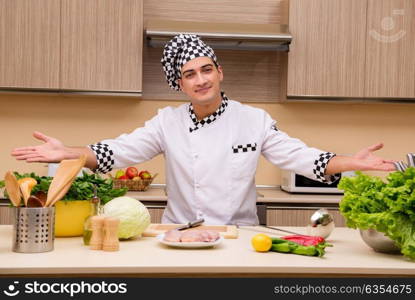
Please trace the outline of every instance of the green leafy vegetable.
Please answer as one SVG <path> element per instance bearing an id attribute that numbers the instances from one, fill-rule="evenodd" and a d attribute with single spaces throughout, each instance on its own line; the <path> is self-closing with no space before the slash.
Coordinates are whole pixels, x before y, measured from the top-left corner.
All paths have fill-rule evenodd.
<path id="1" fill-rule="evenodd" d="M 402 254 L 411 259 L 415 260 L 415 168 L 409 168 L 404 172 L 396 172 L 390 173 L 387 177 L 387 182 L 382 181 L 379 177 L 367 175 L 357 172 L 357 176 L 353 177 L 346 177 L 342 178 L 339 184 L 339 188 L 344 190 L 344 195 L 340 203 L 340 211 L 346 219 L 347 226 L 353 228 L 367 229 L 371 228 L 384 233 L 392 239 L 401 249 Z"/>
<path id="2" fill-rule="evenodd" d="M 290 253 L 301 255 L 312 256 L 316 256 L 320 257 L 324 256 L 326 247 L 331 247 L 332 245 L 324 241 L 318 242 L 312 245 L 308 245 L 306 246 L 293 241 L 282 239 L 284 238 L 278 238 L 272 237 L 272 245 L 270 250 L 275 252 Z M 309 238 L 315 238 L 314 236 Z"/>
<path id="3" fill-rule="evenodd" d="M 95 184 L 97 187 L 97 194 L 104 205 L 106 203 L 114 198 L 122 196 L 126 194 L 128 188 L 113 189 L 113 180 L 110 178 L 103 178 L 97 174 L 89 174 L 83 171 L 83 175 L 75 179 L 71 187 L 62 200 L 70 201 L 77 200 L 87 200 L 93 198 L 94 188 Z M 34 194 L 40 191 L 47 192 L 52 181 L 53 177 L 43 176 L 38 176 L 34 173 L 19 174 L 18 172 L 14 172 L 17 179 L 27 177 L 31 177 L 35 179 L 37 183 L 32 190 L 31 194 Z M 0 181 L 0 186 L 5 183 Z"/>
<path id="4" fill-rule="evenodd" d="M 98 186 L 97 187 L 97 192 L 98 196 L 104 204 L 113 199 L 114 198 L 125 195 L 127 191 L 127 188 L 113 189 L 113 180 L 110 178 L 105 179 L 101 177 L 97 174 L 90 174 L 90 175 L 83 171 L 83 177 L 77 177 L 67 194 L 65 195 L 64 200 L 89 199 L 93 197 L 94 185 Z"/>

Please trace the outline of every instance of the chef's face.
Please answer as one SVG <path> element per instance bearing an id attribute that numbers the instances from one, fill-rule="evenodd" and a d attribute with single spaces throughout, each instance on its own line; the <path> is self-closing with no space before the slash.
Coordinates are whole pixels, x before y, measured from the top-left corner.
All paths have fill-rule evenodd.
<path id="1" fill-rule="evenodd" d="M 188 62 L 182 67 L 181 74 L 182 78 L 178 81 L 183 92 L 189 96 L 193 105 L 209 105 L 216 102 L 221 103 L 220 83 L 223 79 L 223 74 L 221 66 L 216 66 L 210 57 L 198 57 Z"/>

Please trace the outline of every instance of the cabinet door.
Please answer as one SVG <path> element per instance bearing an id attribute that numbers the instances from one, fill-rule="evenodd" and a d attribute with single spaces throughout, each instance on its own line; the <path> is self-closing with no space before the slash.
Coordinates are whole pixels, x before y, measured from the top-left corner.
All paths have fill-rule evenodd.
<path id="1" fill-rule="evenodd" d="M 293 41 L 290 47 L 288 66 L 288 83 L 287 96 L 324 97 L 363 97 L 364 91 L 364 73 L 366 29 L 366 12 L 367 0 L 290 0 L 289 25 L 290 32 L 293 36 Z"/>
<path id="2" fill-rule="evenodd" d="M 147 207 L 150 214 L 151 219 L 151 223 L 161 223 L 162 216 L 164 212 L 164 207 L 155 207 L 149 206 Z"/>
<path id="3" fill-rule="evenodd" d="M 368 23 L 367 30 L 366 75 L 365 96 L 380 98 L 386 97 L 407 98 L 415 98 L 415 1 L 411 0 L 369 0 L 368 5 Z"/>
<path id="4" fill-rule="evenodd" d="M 143 37 L 142 14 L 142 0 L 108 0 L 104 1 L 94 0 L 62 0 L 62 43 L 61 70 L 61 89 L 66 90 L 140 92 L 142 84 L 142 41 Z"/>
<path id="5" fill-rule="evenodd" d="M 18 0 L 0 0 L 0 88 L 14 88 L 55 89 L 59 88 L 59 66 L 60 44 L 60 1 L 52 0 L 40 0 L 36 1 Z"/>
<path id="6" fill-rule="evenodd" d="M 13 218 L 14 216 L 12 208 L 7 206 L 0 206 L 0 225 L 8 225 L 13 224 Z"/>

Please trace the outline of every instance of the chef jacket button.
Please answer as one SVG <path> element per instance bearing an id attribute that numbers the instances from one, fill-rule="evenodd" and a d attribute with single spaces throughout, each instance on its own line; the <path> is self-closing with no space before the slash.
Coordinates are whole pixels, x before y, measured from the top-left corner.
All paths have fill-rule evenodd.
<path id="1" fill-rule="evenodd" d="M 196 152 L 194 155 L 194 158 L 198 158 L 198 154 Z"/>
<path id="2" fill-rule="evenodd" d="M 200 184 L 196 183 L 195 186 L 196 188 L 200 188 Z"/>

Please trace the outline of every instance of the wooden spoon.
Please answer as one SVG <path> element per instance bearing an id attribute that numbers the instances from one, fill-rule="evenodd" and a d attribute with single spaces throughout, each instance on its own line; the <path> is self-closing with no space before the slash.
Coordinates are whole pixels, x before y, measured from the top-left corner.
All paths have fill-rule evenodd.
<path id="1" fill-rule="evenodd" d="M 37 197 L 33 195 L 31 195 L 28 199 L 26 203 L 26 207 L 42 207 L 44 206 L 44 202 L 43 202 Z"/>
<path id="2" fill-rule="evenodd" d="M 79 159 L 63 160 L 60 164 L 53 179 L 49 188 L 46 202 L 45 207 L 52 206 L 64 196 L 69 189 L 72 183 L 76 177 L 79 172 L 85 164 L 86 160 L 86 155 L 81 155 Z"/>
<path id="3" fill-rule="evenodd" d="M 5 175 L 5 186 L 10 199 L 14 206 L 18 207 L 19 205 L 20 207 L 21 199 L 21 193 L 19 185 L 17 180 L 14 174 L 10 171 L 8 171 Z"/>
<path id="4" fill-rule="evenodd" d="M 29 207 L 44 207 L 46 202 L 47 196 L 47 194 L 46 193 L 42 191 L 39 191 L 33 195 L 31 195 L 28 199 L 26 206 Z"/>

